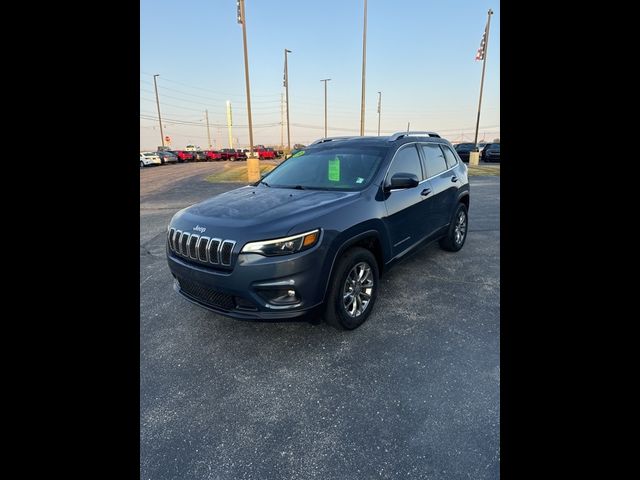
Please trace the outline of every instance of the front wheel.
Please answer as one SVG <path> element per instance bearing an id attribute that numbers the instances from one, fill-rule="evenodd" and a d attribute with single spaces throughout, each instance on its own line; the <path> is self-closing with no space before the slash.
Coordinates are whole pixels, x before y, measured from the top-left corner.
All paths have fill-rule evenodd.
<path id="1" fill-rule="evenodd" d="M 440 239 L 439 243 L 442 248 L 447 251 L 456 252 L 462 248 L 466 239 L 468 227 L 468 213 L 466 205 L 462 203 L 459 203 L 455 211 L 446 236 Z"/>
<path id="2" fill-rule="evenodd" d="M 339 329 L 352 330 L 364 323 L 371 313 L 377 296 L 379 273 L 377 262 L 371 251 L 361 247 L 354 247 L 343 254 L 339 261 L 330 286 L 330 293 L 325 307 L 324 318 L 327 323 Z"/>
<path id="3" fill-rule="evenodd" d="M 140 168 L 143 168 L 144 166 L 144 165 L 143 161 L 140 161 Z"/>

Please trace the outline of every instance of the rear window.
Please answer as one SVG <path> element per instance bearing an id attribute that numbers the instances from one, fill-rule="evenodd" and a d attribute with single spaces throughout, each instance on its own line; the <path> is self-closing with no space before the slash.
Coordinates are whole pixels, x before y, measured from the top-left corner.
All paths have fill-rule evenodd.
<path id="1" fill-rule="evenodd" d="M 448 169 L 443 152 L 438 144 L 432 143 L 434 144 L 421 144 L 425 158 L 426 176 L 431 177 L 443 172 Z"/>
<path id="2" fill-rule="evenodd" d="M 449 146 L 445 145 L 440 145 L 444 153 L 444 154 L 448 168 L 452 168 L 453 166 L 457 164 L 457 159 L 455 155 Z"/>

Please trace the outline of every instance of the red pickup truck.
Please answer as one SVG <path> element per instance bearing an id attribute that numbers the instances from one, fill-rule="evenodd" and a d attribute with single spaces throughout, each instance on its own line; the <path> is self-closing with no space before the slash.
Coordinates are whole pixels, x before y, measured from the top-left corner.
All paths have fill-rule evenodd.
<path id="1" fill-rule="evenodd" d="M 275 159 L 276 157 L 275 151 L 271 148 L 259 148 L 255 150 L 258 153 L 259 159 Z"/>
<path id="2" fill-rule="evenodd" d="M 181 151 L 173 151 L 173 153 L 177 156 L 179 160 L 177 161 L 181 162 L 192 161 L 194 160 L 194 156 L 193 152 L 180 150 Z"/>
<path id="3" fill-rule="evenodd" d="M 222 158 L 222 156 L 220 152 L 214 151 L 205 151 L 205 153 L 207 160 L 214 160 L 214 161 L 223 159 Z"/>

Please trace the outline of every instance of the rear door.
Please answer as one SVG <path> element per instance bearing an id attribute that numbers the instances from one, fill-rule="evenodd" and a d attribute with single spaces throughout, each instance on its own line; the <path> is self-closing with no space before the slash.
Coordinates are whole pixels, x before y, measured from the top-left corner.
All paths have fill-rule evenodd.
<path id="1" fill-rule="evenodd" d="M 429 181 L 425 181 L 422 166 L 416 144 L 412 143 L 402 146 L 395 154 L 385 179 L 385 186 L 390 184 L 391 177 L 396 173 L 408 173 L 415 174 L 421 183 L 415 188 L 391 190 L 385 194 L 385 202 L 388 216 L 384 219 L 391 238 L 393 255 L 396 256 L 423 238 L 431 220 L 428 215 L 428 202 L 431 192 Z"/>
<path id="2" fill-rule="evenodd" d="M 432 197 L 429 204 L 430 210 L 430 214 L 433 218 L 433 230 L 429 234 L 446 225 L 450 222 L 450 218 L 452 205 L 455 200 L 459 181 L 453 168 L 454 165 L 449 166 L 445 157 L 444 151 L 438 143 L 422 143 L 420 145 L 423 156 L 424 168 L 432 186 Z"/>

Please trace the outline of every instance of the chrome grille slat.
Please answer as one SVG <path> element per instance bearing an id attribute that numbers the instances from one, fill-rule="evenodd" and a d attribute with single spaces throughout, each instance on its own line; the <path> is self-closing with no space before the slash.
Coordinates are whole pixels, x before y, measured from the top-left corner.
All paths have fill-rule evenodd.
<path id="1" fill-rule="evenodd" d="M 204 262 L 209 262 L 209 257 L 208 249 L 210 238 L 208 237 L 200 237 L 196 246 L 197 256 L 199 261 Z"/>
<path id="2" fill-rule="evenodd" d="M 209 253 L 209 262 L 213 264 L 220 264 L 220 248 L 222 240 L 218 238 L 212 238 L 209 245 L 208 249 Z"/>
<path id="3" fill-rule="evenodd" d="M 168 233 L 168 241 L 170 250 L 173 251 L 175 250 L 173 243 L 173 241 L 175 234 L 175 228 L 171 228 Z"/>
<path id="4" fill-rule="evenodd" d="M 196 234 L 192 234 L 190 237 L 188 244 L 188 256 L 193 259 L 197 259 L 197 251 L 196 246 L 200 236 Z"/>
<path id="5" fill-rule="evenodd" d="M 189 241 L 191 234 L 186 232 L 183 232 L 183 233 L 180 240 L 180 251 L 182 256 L 188 257 L 189 255 L 188 249 Z"/>
<path id="6" fill-rule="evenodd" d="M 183 232 L 179 230 L 177 230 L 175 235 L 175 239 L 174 241 L 175 245 L 175 249 L 176 253 L 180 254 L 181 252 L 181 239 Z"/>
<path id="7" fill-rule="evenodd" d="M 231 262 L 232 253 L 236 242 L 229 240 L 225 240 L 220 247 L 220 260 L 221 264 L 226 266 L 230 266 Z"/>

